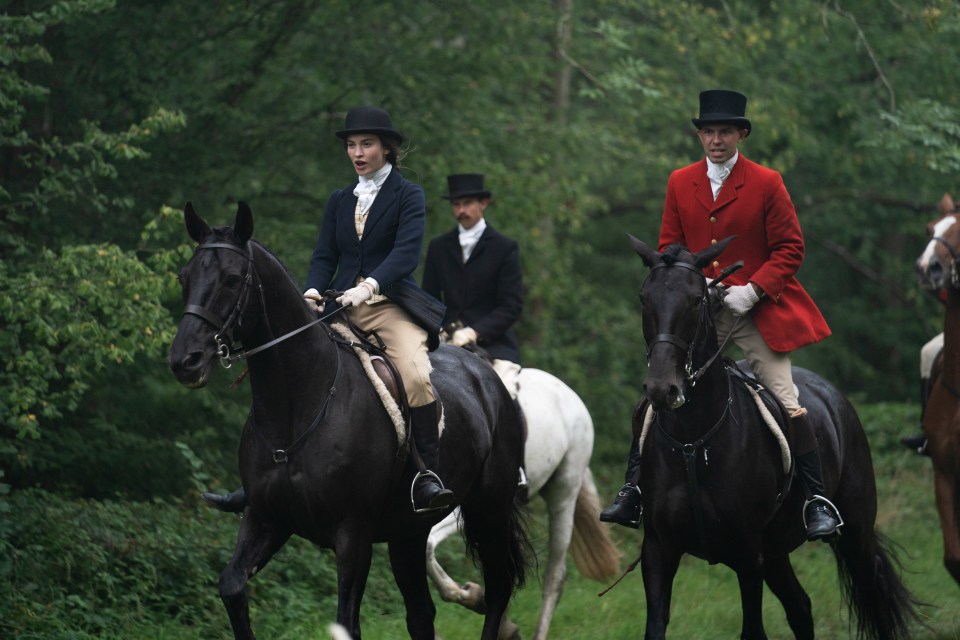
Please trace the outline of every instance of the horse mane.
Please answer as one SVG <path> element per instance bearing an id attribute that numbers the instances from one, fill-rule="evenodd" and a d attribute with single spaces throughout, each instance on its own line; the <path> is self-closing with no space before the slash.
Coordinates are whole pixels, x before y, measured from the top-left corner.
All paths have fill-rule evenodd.
<path id="1" fill-rule="evenodd" d="M 684 257 L 690 255 L 689 251 L 685 245 L 680 243 L 676 243 L 668 246 L 666 248 L 660 255 L 660 260 L 662 264 L 669 266 L 679 262 L 689 262 L 689 259 L 683 260 Z"/>

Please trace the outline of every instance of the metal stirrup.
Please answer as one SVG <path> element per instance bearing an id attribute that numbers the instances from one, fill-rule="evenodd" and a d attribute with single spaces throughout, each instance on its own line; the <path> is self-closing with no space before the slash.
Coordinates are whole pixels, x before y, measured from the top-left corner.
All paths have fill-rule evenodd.
<path id="1" fill-rule="evenodd" d="M 837 530 L 844 525 L 844 521 L 838 509 L 830 500 L 823 496 L 815 495 L 810 499 L 805 501 L 803 506 L 802 517 L 805 530 L 808 525 L 806 515 L 807 506 L 815 502 L 822 502 L 829 506 L 832 510 L 838 521 L 836 528 Z"/>
<path id="2" fill-rule="evenodd" d="M 441 492 L 446 490 L 441 480 L 437 474 L 429 470 L 424 470 L 416 473 L 411 484 L 410 495 L 411 505 L 414 513 L 420 513 L 436 511 L 445 508 L 443 507 L 426 507 L 418 509 L 414 497 L 414 488 L 418 480 L 422 477 L 433 477 L 440 486 Z"/>

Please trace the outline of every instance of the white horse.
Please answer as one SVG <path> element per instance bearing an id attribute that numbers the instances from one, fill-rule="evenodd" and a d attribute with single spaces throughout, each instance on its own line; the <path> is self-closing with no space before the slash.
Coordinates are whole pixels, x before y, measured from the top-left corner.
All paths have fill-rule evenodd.
<path id="1" fill-rule="evenodd" d="M 549 551 L 542 582 L 543 587 L 542 604 L 534 640 L 545 639 L 567 575 L 566 554 L 569 548 L 579 572 L 589 579 L 606 580 L 618 573 L 620 554 L 614 546 L 607 526 L 599 521 L 600 502 L 589 466 L 594 436 L 592 419 L 584 403 L 572 389 L 551 374 L 538 369 L 524 368 L 520 373 L 518 399 L 527 423 L 525 469 L 531 496 L 539 493 L 546 502 L 549 524 Z M 447 574 L 435 559 L 435 548 L 445 539 L 459 529 L 459 513 L 455 511 L 432 529 L 427 542 L 427 571 L 444 601 L 458 603 L 477 612 L 483 608 L 483 588 L 475 583 L 467 583 L 462 587 Z M 503 640 L 517 637 L 517 627 L 504 615 L 499 637 Z"/>

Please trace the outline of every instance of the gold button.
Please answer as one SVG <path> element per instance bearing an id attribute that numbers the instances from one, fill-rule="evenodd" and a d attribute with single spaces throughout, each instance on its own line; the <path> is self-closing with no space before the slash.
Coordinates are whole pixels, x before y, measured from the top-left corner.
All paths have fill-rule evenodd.
<path id="1" fill-rule="evenodd" d="M 719 263 L 718 261 L 714 261 L 712 266 L 715 268 L 719 268 Z"/>
<path id="2" fill-rule="evenodd" d="M 711 223 L 715 223 L 716 221 L 716 217 L 711 215 L 710 220 Z"/>
<path id="3" fill-rule="evenodd" d="M 716 239 L 712 239 L 711 242 L 712 246 L 713 245 L 717 244 L 718 241 Z"/>

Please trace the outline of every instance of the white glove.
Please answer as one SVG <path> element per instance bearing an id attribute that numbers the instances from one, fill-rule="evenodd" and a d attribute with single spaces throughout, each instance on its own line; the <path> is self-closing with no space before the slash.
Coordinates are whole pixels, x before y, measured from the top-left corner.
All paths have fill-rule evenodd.
<path id="1" fill-rule="evenodd" d="M 749 282 L 748 284 L 728 287 L 726 294 L 723 300 L 724 305 L 736 316 L 742 316 L 748 313 L 755 304 L 759 301 L 759 296 Z"/>
<path id="2" fill-rule="evenodd" d="M 449 344 L 458 347 L 463 347 L 469 344 L 474 344 L 477 342 L 478 336 L 475 330 L 469 327 L 465 327 L 455 331 L 449 340 Z"/>
<path id="3" fill-rule="evenodd" d="M 355 287 L 347 290 L 340 296 L 335 301 L 343 307 L 355 307 L 370 299 L 373 295 L 373 288 L 363 282 Z"/>
<path id="4" fill-rule="evenodd" d="M 311 310 L 317 314 L 319 314 L 323 312 L 325 305 L 321 295 L 317 289 L 312 288 L 303 293 L 303 297 Z"/>

